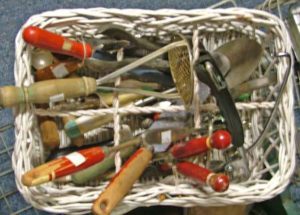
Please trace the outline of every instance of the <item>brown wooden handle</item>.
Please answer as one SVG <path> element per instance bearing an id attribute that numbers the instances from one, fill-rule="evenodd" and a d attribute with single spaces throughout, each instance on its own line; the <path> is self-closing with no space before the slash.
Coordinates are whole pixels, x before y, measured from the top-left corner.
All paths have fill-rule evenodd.
<path id="1" fill-rule="evenodd" d="M 86 96 L 96 91 L 96 80 L 92 78 L 84 77 L 80 78 L 75 78 L 55 80 L 50 80 L 38 82 L 33 84 L 28 87 L 19 87 L 7 86 L 0 89 L 0 105 L 7 107 L 11 107 L 20 104 L 25 103 L 29 103 L 42 104 L 47 103 L 52 100 L 61 99 L 71 98 L 83 96 Z"/>
<path id="2" fill-rule="evenodd" d="M 39 116 L 38 119 L 41 136 L 42 141 L 44 146 L 49 149 L 51 149 L 51 150 L 59 147 L 60 143 L 58 129 L 57 125 L 55 121 L 52 117 L 44 116 Z"/>
<path id="3" fill-rule="evenodd" d="M 109 184 L 96 200 L 93 205 L 92 209 L 94 214 L 99 215 L 110 214 L 115 207 L 129 191 L 138 178 L 139 178 L 149 163 L 152 158 L 152 153 L 150 149 L 145 148 L 141 148 L 135 152 L 127 161 L 122 167 L 120 171 L 113 177 Z"/>

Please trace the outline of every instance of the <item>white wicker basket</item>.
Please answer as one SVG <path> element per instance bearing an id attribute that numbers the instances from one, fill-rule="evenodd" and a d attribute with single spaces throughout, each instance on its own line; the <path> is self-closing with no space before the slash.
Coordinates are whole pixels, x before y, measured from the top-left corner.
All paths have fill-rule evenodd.
<path id="1" fill-rule="evenodd" d="M 61 34 L 65 36 L 79 38 L 81 34 L 97 37 L 95 33 L 98 26 L 111 23 L 124 26 L 133 34 L 158 35 L 163 36 L 164 31 L 193 35 L 194 40 L 201 39 L 208 50 L 213 50 L 225 42 L 243 34 L 253 38 L 267 47 L 265 54 L 271 54 L 277 52 L 291 52 L 291 45 L 283 22 L 275 16 L 263 11 L 240 8 L 218 9 L 179 10 L 165 9 L 155 11 L 132 9 L 115 9 L 94 8 L 90 9 L 59 10 L 42 13 L 31 17 L 21 29 L 16 38 L 15 82 L 17 86 L 26 86 L 34 82 L 31 74 L 30 53 L 31 48 L 22 40 L 22 30 L 28 25 L 36 25 Z M 215 206 L 235 204 L 247 204 L 272 198 L 284 190 L 293 172 L 295 164 L 295 151 L 292 79 L 289 79 L 273 125 L 272 132 L 267 139 L 269 146 L 264 149 L 260 146 L 255 149 L 253 155 L 248 158 L 252 176 L 246 181 L 238 184 L 232 183 L 227 191 L 223 193 L 217 193 L 207 189 L 199 189 L 184 180 L 179 180 L 174 184 L 163 181 L 150 183 L 136 183 L 131 191 L 119 205 L 114 212 L 120 214 L 140 206 L 161 205 L 173 205 L 186 207 L 197 206 Z M 62 115 L 71 114 L 76 116 L 100 114 L 117 112 L 113 109 L 103 110 L 88 110 L 65 113 L 38 111 L 30 108 L 22 112 L 15 110 L 15 129 L 16 139 L 15 148 L 12 159 L 18 188 L 28 202 L 37 208 L 51 212 L 69 214 L 81 214 L 90 212 L 93 201 L 108 182 L 104 182 L 99 186 L 86 186 L 78 187 L 71 184 L 59 185 L 51 183 L 29 189 L 21 184 L 21 175 L 44 160 L 44 153 L 36 121 L 36 114 Z M 243 121 L 246 117 L 250 117 L 252 126 L 245 130 L 245 147 L 250 146 L 259 135 L 265 123 L 262 116 L 268 116 L 273 106 L 277 95 L 271 95 L 269 99 L 261 102 L 241 103 L 236 104 Z M 283 75 L 288 68 L 287 59 L 281 58 L 275 63 L 279 81 L 282 81 Z M 142 108 L 121 108 L 117 111 L 135 114 L 158 111 L 157 108 L 146 107 Z M 277 163 L 269 164 L 267 160 L 271 151 L 278 159 Z M 175 106 L 161 109 L 175 112 L 184 108 Z M 269 181 L 261 179 L 262 174 L 270 172 L 272 177 Z M 159 194 L 165 194 L 167 198 L 163 202 L 158 199 Z M 260 97 L 260 91 L 255 91 L 251 97 L 255 98 Z M 257 75 L 261 73 L 261 68 L 257 70 Z M 270 95 L 273 91 L 274 87 L 270 87 Z M 120 120 L 115 113 L 115 121 Z M 115 122 L 116 130 L 119 123 Z"/>

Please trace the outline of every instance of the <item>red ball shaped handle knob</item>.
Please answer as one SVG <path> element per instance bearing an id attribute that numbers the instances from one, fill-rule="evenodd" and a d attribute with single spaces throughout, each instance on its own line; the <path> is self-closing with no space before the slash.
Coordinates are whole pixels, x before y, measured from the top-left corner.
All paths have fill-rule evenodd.
<path id="1" fill-rule="evenodd" d="M 227 175 L 223 174 L 215 174 L 213 175 L 212 175 L 209 181 L 210 186 L 217 192 L 223 192 L 227 190 L 229 186 L 229 177 Z"/>
<path id="2" fill-rule="evenodd" d="M 212 134 L 210 143 L 213 148 L 220 149 L 224 149 L 228 147 L 231 144 L 232 140 L 231 134 L 228 131 L 224 130 L 218 130 Z"/>

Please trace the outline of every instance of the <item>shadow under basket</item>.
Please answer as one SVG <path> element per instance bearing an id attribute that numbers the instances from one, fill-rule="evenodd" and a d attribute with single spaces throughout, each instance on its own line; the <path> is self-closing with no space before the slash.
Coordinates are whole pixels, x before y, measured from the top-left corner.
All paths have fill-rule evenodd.
<path id="1" fill-rule="evenodd" d="M 208 51 L 212 51 L 224 43 L 239 37 L 244 36 L 254 39 L 264 47 L 264 58 L 268 59 L 280 52 L 291 53 L 291 46 L 287 31 L 282 21 L 275 16 L 263 11 L 240 8 L 183 10 L 164 9 L 155 11 L 132 9 L 116 9 L 93 8 L 89 9 L 67 9 L 52 11 L 32 16 L 22 27 L 16 38 L 15 82 L 17 86 L 27 86 L 35 81 L 31 73 L 30 57 L 31 47 L 22 40 L 22 32 L 25 27 L 32 25 L 38 26 L 70 38 L 80 39 L 82 35 L 92 38 L 97 38 L 97 30 L 100 26 L 113 24 L 125 27 L 127 31 L 135 35 L 156 36 L 161 38 L 170 33 L 179 33 L 192 37 L 194 42 L 198 39 Z M 167 181 L 137 182 L 123 200 L 114 211 L 115 214 L 122 214 L 137 207 L 156 205 L 167 205 L 187 207 L 198 206 L 217 206 L 239 204 L 248 204 L 272 198 L 283 191 L 288 184 L 295 166 L 295 132 L 293 106 L 293 80 L 289 78 L 273 122 L 263 143 L 257 146 L 247 154 L 247 158 L 250 171 L 250 176 L 246 181 L 232 182 L 226 192 L 218 193 L 207 187 L 197 187 L 186 179 L 177 178 Z M 102 182 L 96 186 L 76 186 L 71 183 L 57 185 L 53 182 L 30 188 L 23 186 L 21 182 L 21 175 L 35 166 L 44 162 L 44 151 L 35 117 L 39 114 L 58 116 L 66 114 L 77 116 L 104 114 L 110 111 L 103 109 L 66 112 L 57 112 L 37 111 L 33 106 L 29 106 L 24 110 L 15 109 L 15 127 L 16 141 L 12 160 L 18 188 L 26 200 L 35 207 L 50 212 L 64 214 L 82 214 L 90 212 L 92 203 L 108 183 Z M 237 102 L 236 106 L 244 123 L 245 149 L 251 146 L 261 133 L 271 112 L 277 97 L 276 89 L 281 85 L 285 72 L 289 69 L 288 60 L 284 58 L 278 58 L 274 63 L 273 72 L 276 72 L 278 83 L 263 90 L 257 90 L 252 93 L 250 102 Z M 185 107 L 171 106 L 159 109 L 149 107 L 135 108 L 121 108 L 123 113 L 138 114 L 161 111 L 177 112 Z M 264 66 L 263 60 L 252 77 L 261 77 Z M 265 174 L 271 175 L 268 179 L 263 178 Z M 158 197 L 162 195 L 166 196 L 163 200 Z M 210 156 L 219 156 L 213 152 Z M 206 110 L 202 110 L 199 115 L 201 120 L 201 114 Z M 113 120 L 120 120 L 116 116 Z"/>

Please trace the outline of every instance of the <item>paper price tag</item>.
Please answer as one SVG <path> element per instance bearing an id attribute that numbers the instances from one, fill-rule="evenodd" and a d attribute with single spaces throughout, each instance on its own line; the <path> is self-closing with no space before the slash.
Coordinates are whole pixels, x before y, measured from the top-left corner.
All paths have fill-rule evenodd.
<path id="1" fill-rule="evenodd" d="M 53 103 L 61 101 L 64 101 L 65 99 L 64 94 L 62 93 L 60 94 L 54 95 L 50 97 L 50 102 Z"/>
<path id="2" fill-rule="evenodd" d="M 162 144 L 168 144 L 172 142 L 171 131 L 172 130 L 166 130 L 168 131 L 163 131 L 161 134 L 161 140 Z"/>
<path id="3" fill-rule="evenodd" d="M 76 167 L 80 165 L 86 161 L 86 158 L 81 154 L 77 152 L 74 152 L 70 154 L 65 157 L 72 162 Z"/>
<path id="4" fill-rule="evenodd" d="M 66 68 L 64 63 L 62 63 L 58 65 L 52 69 L 53 75 L 57 78 L 62 78 L 68 75 L 69 73 L 67 69 Z"/>

